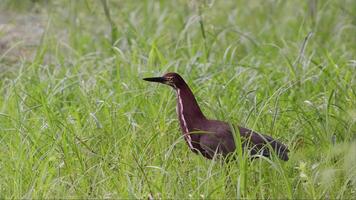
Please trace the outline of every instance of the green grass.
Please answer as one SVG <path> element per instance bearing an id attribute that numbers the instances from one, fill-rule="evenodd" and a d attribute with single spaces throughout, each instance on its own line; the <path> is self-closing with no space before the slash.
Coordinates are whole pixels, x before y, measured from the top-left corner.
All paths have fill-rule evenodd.
<path id="1" fill-rule="evenodd" d="M 275 199 L 279 198 L 356 199 L 356 17 L 354 0 L 326 1 L 241 1 L 108 1 L 105 13 L 103 1 L 86 0 L 27 1 L 4 0 L 0 8 L 2 16 L 16 16 L 6 21 L 12 32 L 0 25 L 0 42 L 7 44 L 2 46 L 0 60 L 0 198 L 147 198 L 150 194 L 155 198 L 215 198 Z M 245 126 L 280 139 L 291 149 L 290 160 L 286 163 L 275 158 L 248 160 L 222 165 L 219 160 L 210 161 L 190 152 L 181 135 L 175 110 L 175 94 L 169 87 L 141 81 L 143 77 L 160 75 L 169 71 L 179 72 L 189 83 L 206 116 Z M 41 23 L 40 30 L 20 32 L 20 42 L 1 40 L 8 35 L 14 35 L 19 26 Z M 35 45 L 29 47 L 26 37 L 37 33 L 31 38 Z M 22 22 L 15 17 L 22 16 Z"/>

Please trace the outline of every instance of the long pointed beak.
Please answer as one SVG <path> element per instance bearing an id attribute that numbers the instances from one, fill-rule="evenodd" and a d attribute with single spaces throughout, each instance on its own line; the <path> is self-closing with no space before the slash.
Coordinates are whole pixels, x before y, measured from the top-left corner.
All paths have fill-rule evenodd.
<path id="1" fill-rule="evenodd" d="M 156 82 L 163 83 L 167 80 L 163 77 L 153 77 L 149 78 L 144 78 L 143 80 L 151 82 Z"/>

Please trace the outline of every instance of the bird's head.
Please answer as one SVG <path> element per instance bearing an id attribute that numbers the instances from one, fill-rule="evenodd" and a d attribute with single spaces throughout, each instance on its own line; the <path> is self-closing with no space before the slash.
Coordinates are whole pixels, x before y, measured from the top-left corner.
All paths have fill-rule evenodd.
<path id="1" fill-rule="evenodd" d="M 176 89 L 179 88 L 185 83 L 182 77 L 178 74 L 173 72 L 170 72 L 165 74 L 161 77 L 157 77 L 145 78 L 143 80 L 152 82 L 156 82 L 165 84 L 170 86 Z"/>

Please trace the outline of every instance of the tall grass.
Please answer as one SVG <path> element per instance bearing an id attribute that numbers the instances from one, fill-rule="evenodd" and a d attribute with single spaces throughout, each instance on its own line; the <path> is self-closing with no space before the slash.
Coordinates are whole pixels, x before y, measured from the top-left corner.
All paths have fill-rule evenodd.
<path id="1" fill-rule="evenodd" d="M 356 47 L 356 18 L 352 12 L 356 7 L 352 0 L 334 1 L 195 1 L 117 1 L 70 0 L 21 2 L 7 0 L 0 6 L 4 16 L 24 16 L 26 23 L 38 23 L 28 16 L 40 16 L 42 29 L 35 47 L 30 49 L 30 54 L 24 57 L 17 53 L 29 48 L 25 39 L 19 41 L 0 41 L 5 44 L 0 53 L 0 198 L 148 198 L 249 198 L 274 199 L 278 198 L 351 199 L 356 197 L 356 90 Z M 169 71 L 177 71 L 184 77 L 196 95 L 203 111 L 208 117 L 228 121 L 233 125 L 239 124 L 270 135 L 286 143 L 291 151 L 289 162 L 283 162 L 274 157 L 249 160 L 239 151 L 239 161 L 224 165 L 217 159 L 211 161 L 190 152 L 181 135 L 175 110 L 175 96 L 169 87 L 144 83 L 142 77 L 164 74 Z M 0 36 L 14 33 L 20 25 L 18 18 L 9 18 L 3 23 L 13 31 L 0 27 Z"/>

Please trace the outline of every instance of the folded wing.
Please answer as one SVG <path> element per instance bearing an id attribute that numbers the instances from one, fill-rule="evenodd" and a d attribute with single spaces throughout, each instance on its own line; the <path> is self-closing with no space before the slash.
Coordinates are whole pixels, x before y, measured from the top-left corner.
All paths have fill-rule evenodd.
<path id="1" fill-rule="evenodd" d="M 255 132 L 249 129 L 243 127 L 239 127 L 238 126 L 241 137 L 245 138 L 244 145 L 248 145 L 250 147 L 250 151 L 252 155 L 261 154 L 264 156 L 268 157 L 272 154 L 270 152 L 269 145 L 273 149 L 278 157 L 283 160 L 286 161 L 289 159 L 288 156 L 289 149 L 283 144 L 277 140 L 269 136 Z"/>

